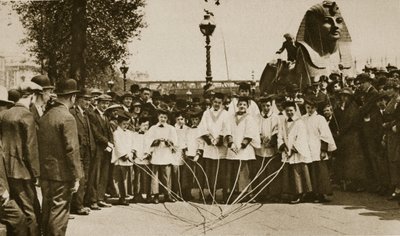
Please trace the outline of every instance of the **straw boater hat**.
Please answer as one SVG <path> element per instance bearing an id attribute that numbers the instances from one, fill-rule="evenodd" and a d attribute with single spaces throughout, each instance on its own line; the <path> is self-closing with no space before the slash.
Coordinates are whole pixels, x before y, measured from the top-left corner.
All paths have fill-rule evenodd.
<path id="1" fill-rule="evenodd" d="M 8 92 L 6 88 L 4 86 L 0 86 L 0 105 L 1 105 L 5 104 L 3 105 L 9 106 L 14 104 L 14 102 L 9 100 L 8 97 Z"/>
<path id="2" fill-rule="evenodd" d="M 24 81 L 26 82 L 22 82 L 17 88 L 18 92 L 22 95 L 29 95 L 38 92 L 42 92 L 43 90 L 41 86 L 33 82 L 29 81 Z"/>

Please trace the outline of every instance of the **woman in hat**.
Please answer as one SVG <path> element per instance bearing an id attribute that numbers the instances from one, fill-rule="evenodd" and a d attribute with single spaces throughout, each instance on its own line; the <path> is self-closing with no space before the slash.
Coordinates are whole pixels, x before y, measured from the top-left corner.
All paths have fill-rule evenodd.
<path id="1" fill-rule="evenodd" d="M 337 151 L 336 161 L 334 164 L 334 169 L 335 175 L 341 183 L 344 190 L 350 189 L 357 191 L 364 191 L 364 183 L 366 179 L 366 161 L 363 154 L 362 146 L 360 140 L 360 116 L 359 109 L 353 98 L 353 91 L 349 88 L 344 88 L 339 93 L 340 100 L 338 106 L 334 112 L 337 120 L 339 132 L 337 139 Z"/>

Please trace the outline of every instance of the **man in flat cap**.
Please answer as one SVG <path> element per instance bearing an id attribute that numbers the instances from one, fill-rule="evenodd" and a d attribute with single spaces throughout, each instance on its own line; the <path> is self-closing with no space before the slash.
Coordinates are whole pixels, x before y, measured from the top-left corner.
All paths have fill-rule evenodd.
<path id="1" fill-rule="evenodd" d="M 55 103 L 41 118 L 39 122 L 38 141 L 39 139 L 39 151 L 41 174 L 41 186 L 43 198 L 42 205 L 42 215 L 43 235 L 65 235 L 68 223 L 70 205 L 72 196 L 79 188 L 79 182 L 83 175 L 82 167 L 80 159 L 77 126 L 75 119 L 69 110 L 75 102 L 77 92 L 77 82 L 73 79 L 61 80 L 57 85 L 56 92 L 58 97 Z"/>
<path id="2" fill-rule="evenodd" d="M 88 189 L 90 204 L 90 208 L 93 210 L 100 210 L 100 207 L 111 207 L 111 205 L 105 202 L 105 195 L 107 187 L 109 175 L 109 170 L 111 162 L 111 153 L 114 146 L 113 143 L 113 136 L 111 130 L 109 119 L 105 116 L 104 112 L 109 106 L 112 99 L 109 95 L 103 94 L 97 98 L 98 102 L 97 107 L 94 111 L 89 113 L 89 118 L 94 137 L 96 141 L 96 156 L 90 167 Z"/>
<path id="3" fill-rule="evenodd" d="M 30 106 L 30 111 L 33 113 L 37 127 L 41 116 L 43 116 L 44 111 L 47 104 L 51 97 L 51 94 L 54 88 L 54 86 L 52 86 L 50 81 L 48 77 L 44 75 L 37 75 L 32 78 L 31 81 L 37 84 L 42 87 L 43 90 L 35 93 L 36 98 L 34 103 Z"/>
<path id="4" fill-rule="evenodd" d="M 3 112 L 0 118 L 1 126 L 1 137 L 4 153 L 5 168 L 8 179 L 10 189 L 10 197 L 15 200 L 26 216 L 29 230 L 28 231 L 29 235 L 40 235 L 40 228 L 39 224 L 40 216 L 40 207 L 34 184 L 37 183 L 40 173 L 38 150 L 38 143 L 35 123 L 33 115 L 29 110 L 30 105 L 34 100 L 34 93 L 43 89 L 40 86 L 32 82 L 23 82 L 18 89 L 21 95 L 15 106 L 10 109 Z"/>

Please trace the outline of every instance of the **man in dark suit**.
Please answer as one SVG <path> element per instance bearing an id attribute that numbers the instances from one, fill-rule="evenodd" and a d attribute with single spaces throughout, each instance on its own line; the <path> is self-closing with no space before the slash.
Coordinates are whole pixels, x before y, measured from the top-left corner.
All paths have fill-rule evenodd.
<path id="1" fill-rule="evenodd" d="M 90 125 L 88 116 L 87 111 L 90 105 L 92 97 L 88 89 L 83 89 L 77 96 L 77 100 L 73 108 L 70 109 L 71 114 L 74 116 L 77 124 L 79 141 L 80 149 L 80 155 L 84 173 L 84 177 L 81 178 L 80 185 L 78 192 L 74 194 L 71 206 L 71 213 L 82 215 L 89 215 L 90 209 L 84 207 L 84 199 L 87 192 L 87 185 L 89 174 L 89 169 L 91 160 L 95 153 L 96 147 L 92 132 Z"/>
<path id="2" fill-rule="evenodd" d="M 42 90 L 40 86 L 32 82 L 23 82 L 18 89 L 22 96 L 15 105 L 10 109 L 3 112 L 0 119 L 1 125 L 1 140 L 3 145 L 6 174 L 8 178 L 10 197 L 15 200 L 27 218 L 29 230 L 29 235 L 40 235 L 40 207 L 34 184 L 37 183 L 40 173 L 38 150 L 38 144 L 35 121 L 33 115 L 28 109 L 34 97 L 34 92 Z"/>
<path id="3" fill-rule="evenodd" d="M 74 116 L 69 112 L 69 108 L 74 104 L 78 92 L 76 80 L 71 79 L 60 81 L 56 88 L 58 98 L 54 105 L 43 115 L 39 122 L 39 129 L 38 133 L 41 174 L 41 184 L 43 197 L 42 206 L 42 211 L 43 217 L 42 222 L 44 235 L 65 235 L 68 222 L 70 204 L 73 193 L 77 191 L 79 187 L 79 181 L 83 176 L 83 172 L 80 158 L 77 125 Z"/>
<path id="4" fill-rule="evenodd" d="M 114 146 L 113 143 L 113 136 L 111 130 L 109 119 L 104 114 L 104 112 L 108 107 L 112 99 L 109 95 L 102 94 L 97 98 L 98 102 L 97 107 L 94 111 L 89 113 L 89 118 L 94 137 L 96 141 L 96 156 L 90 166 L 88 189 L 90 203 L 90 208 L 93 210 L 99 210 L 99 207 L 111 207 L 111 205 L 105 202 L 105 195 L 108 181 L 110 164 L 111 164 L 111 153 Z"/>
<path id="5" fill-rule="evenodd" d="M 44 111 L 47 104 L 51 97 L 51 94 L 54 88 L 54 86 L 52 86 L 50 81 L 48 77 L 44 75 L 37 75 L 32 78 L 31 81 L 37 84 L 42 87 L 43 90 L 35 93 L 35 99 L 34 103 L 31 104 L 30 109 L 34 117 L 37 126 L 38 128 L 40 116 L 43 116 Z"/>
<path id="6" fill-rule="evenodd" d="M 14 200 L 10 198 L 9 193 L 10 191 L 7 177 L 6 172 L 4 160 L 4 154 L 1 144 L 0 146 L 0 223 L 5 224 L 9 235 L 24 236 L 28 234 L 27 228 L 27 224 L 25 215 L 22 211 L 18 205 Z M 0 116 L 2 116 L 2 113 L 15 103 L 8 100 L 8 93 L 6 88 L 0 85 Z"/>

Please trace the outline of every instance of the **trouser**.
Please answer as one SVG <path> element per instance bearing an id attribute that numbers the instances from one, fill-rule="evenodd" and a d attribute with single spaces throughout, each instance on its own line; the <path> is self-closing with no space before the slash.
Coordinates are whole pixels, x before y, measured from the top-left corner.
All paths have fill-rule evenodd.
<path id="1" fill-rule="evenodd" d="M 26 217 L 26 221 L 28 228 L 28 235 L 34 235 L 32 236 L 40 235 L 40 221 L 41 217 L 40 212 L 40 206 L 35 187 L 32 180 L 13 179 L 8 179 L 10 190 L 10 198 L 15 200 L 18 205 Z"/>
<path id="2" fill-rule="evenodd" d="M 311 180 L 308 167 L 306 163 L 298 163 L 296 164 L 287 164 L 287 167 L 283 169 L 282 175 L 283 191 L 284 194 L 294 194 L 296 195 L 310 192 L 312 191 L 312 187 Z"/>
<path id="3" fill-rule="evenodd" d="M 104 201 L 105 196 L 104 196 L 107 188 L 109 173 L 109 169 L 111 161 L 111 153 L 105 152 L 102 148 L 98 146 L 97 148 L 96 157 L 90 164 L 90 171 L 88 185 L 89 203 L 96 203 L 99 201 Z"/>
<path id="4" fill-rule="evenodd" d="M 6 204 L 1 207 L 0 208 L 0 223 L 5 224 L 7 229 L 7 235 L 12 236 L 24 236 L 28 235 L 28 233 L 27 220 L 25 215 L 17 204 L 14 200 L 9 200 Z"/>
<path id="5" fill-rule="evenodd" d="M 250 179 L 250 166 L 253 161 L 251 160 L 228 160 L 227 163 L 227 179 L 226 177 L 228 189 L 233 192 L 246 192 L 251 190 Z"/>
<path id="6" fill-rule="evenodd" d="M 226 181 L 227 177 L 227 160 L 223 159 L 216 160 L 212 159 L 204 158 L 203 167 L 204 172 L 205 170 L 204 177 L 204 184 L 203 188 L 208 188 L 211 194 L 215 195 L 216 190 L 220 188 L 225 189 L 226 191 L 227 183 Z"/>
<path id="7" fill-rule="evenodd" d="M 42 211 L 43 216 L 42 220 L 43 230 L 44 236 L 60 236 L 65 235 L 68 223 L 70 203 L 72 198 L 72 190 L 74 183 L 72 182 L 65 182 L 46 180 L 42 180 L 41 184 L 42 186 L 42 192 L 43 196 L 42 205 L 43 210 Z"/>
<path id="8" fill-rule="evenodd" d="M 149 194 L 150 192 L 150 178 L 151 178 L 147 172 L 150 172 L 150 165 L 142 165 L 138 164 L 135 168 L 134 173 L 135 177 L 134 179 L 134 183 L 135 195 L 140 194 Z"/>
<path id="9" fill-rule="evenodd" d="M 312 185 L 312 189 L 315 194 L 325 194 L 329 195 L 333 193 L 332 190 L 329 173 L 328 166 L 328 160 L 324 161 L 318 161 L 308 164 L 311 180 Z"/>
<path id="10" fill-rule="evenodd" d="M 126 166 L 114 165 L 113 176 L 113 183 L 115 187 L 118 197 L 123 200 L 127 197 L 128 189 L 128 176 L 131 169 L 130 166 Z"/>
<path id="11" fill-rule="evenodd" d="M 181 197 L 182 197 L 182 173 L 181 175 L 182 167 L 184 166 L 176 165 L 172 165 L 171 182 L 172 187 L 172 191 L 177 194 Z"/>
<path id="12" fill-rule="evenodd" d="M 90 163 L 90 149 L 88 148 L 81 148 L 80 150 L 82 166 L 83 166 L 84 175 L 80 180 L 80 184 L 78 190 L 73 196 L 72 200 L 71 207 L 74 210 L 78 210 L 83 208 L 84 206 L 84 201 L 86 192 L 87 194 L 88 184 L 89 171 Z"/>
<path id="13" fill-rule="evenodd" d="M 164 193 L 168 194 L 170 197 L 171 193 L 171 166 L 169 165 L 152 165 L 152 174 L 153 176 L 151 182 L 151 194 L 159 194 L 159 186 L 160 182 L 164 185 L 163 190 L 164 188 Z"/>

